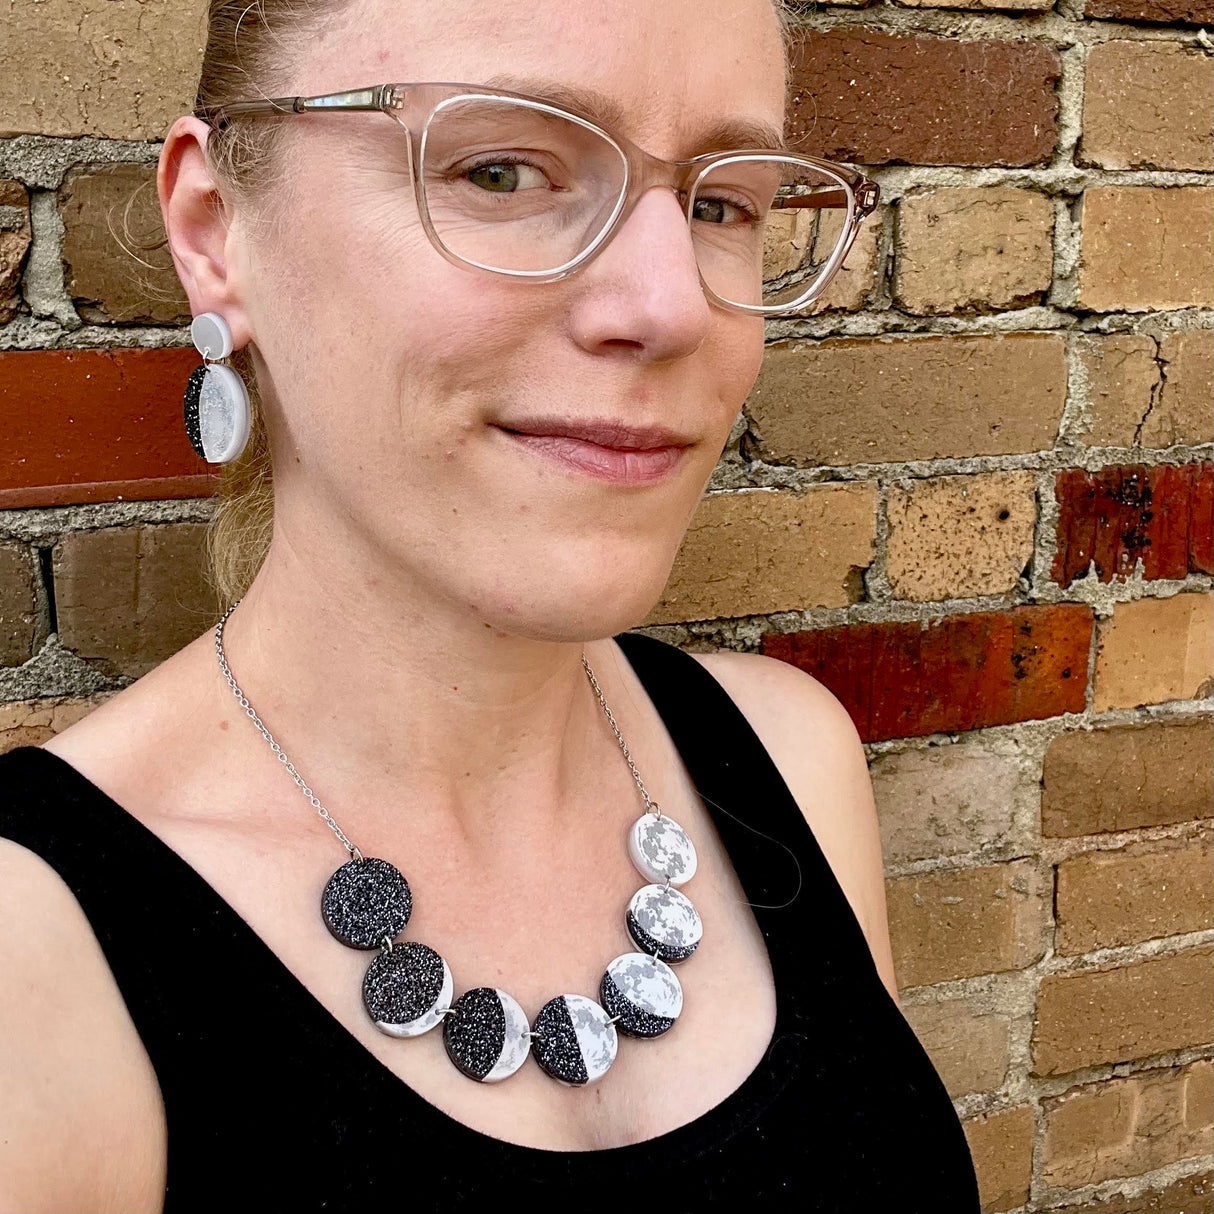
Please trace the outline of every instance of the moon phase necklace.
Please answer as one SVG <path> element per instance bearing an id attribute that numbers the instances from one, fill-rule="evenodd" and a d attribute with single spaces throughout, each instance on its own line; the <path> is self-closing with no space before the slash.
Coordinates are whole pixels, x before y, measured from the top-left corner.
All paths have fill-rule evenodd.
<path id="1" fill-rule="evenodd" d="M 629 858 L 647 882 L 629 900 L 623 922 L 635 948 L 612 959 L 602 976 L 598 1001 L 577 993 L 559 994 L 544 1004 L 531 1024 L 515 998 L 495 987 L 470 988 L 453 1001 L 453 977 L 445 959 L 420 941 L 398 941 L 412 914 L 412 892 L 404 875 L 385 859 L 367 857 L 349 840 L 282 751 L 237 684 L 226 661 L 222 639 L 224 625 L 241 600 L 235 600 L 215 627 L 216 655 L 225 678 L 245 712 L 352 858 L 331 875 L 320 898 L 321 918 L 334 938 L 352 948 L 379 951 L 369 964 L 363 983 L 363 1004 L 378 1029 L 399 1039 L 420 1036 L 441 1024 L 447 1056 L 464 1075 L 481 1082 L 498 1082 L 517 1072 L 530 1054 L 548 1075 L 567 1086 L 583 1086 L 601 1078 L 616 1059 L 619 1033 L 650 1040 L 670 1030 L 682 1010 L 682 988 L 671 966 L 691 957 L 702 938 L 702 921 L 692 902 L 676 888 L 693 878 L 697 865 L 696 849 L 683 829 L 651 800 L 584 653 L 581 661 L 638 786 L 646 810 L 628 831 Z"/>

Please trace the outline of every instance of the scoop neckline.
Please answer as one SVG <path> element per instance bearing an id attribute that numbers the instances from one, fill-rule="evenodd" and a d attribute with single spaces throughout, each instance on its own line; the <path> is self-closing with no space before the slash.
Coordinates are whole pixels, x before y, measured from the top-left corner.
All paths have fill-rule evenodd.
<path id="1" fill-rule="evenodd" d="M 709 1150 L 746 1128 L 754 1118 L 730 1128 L 738 1106 L 759 1110 L 776 1101 L 800 1067 L 803 1049 L 792 1050 L 793 1056 L 777 1074 L 774 1054 L 804 1043 L 804 1034 L 791 1029 L 786 984 L 792 976 L 785 972 L 785 950 L 772 947 L 767 916 L 773 908 L 751 903 L 768 956 L 776 997 L 776 1016 L 773 1031 L 755 1068 L 716 1104 L 690 1120 L 654 1136 L 634 1142 L 584 1150 L 540 1146 L 518 1143 L 478 1130 L 441 1109 L 391 1070 L 308 988 L 250 924 L 183 856 L 64 757 L 41 746 L 21 747 L 46 755 L 61 774 L 88 789 L 92 796 L 128 823 L 144 844 L 161 853 L 207 893 L 282 982 L 302 996 L 315 1017 L 340 1029 L 344 1049 L 374 1072 L 384 1087 L 423 1107 L 454 1134 L 461 1135 L 500 1153 L 525 1153 L 538 1157 L 585 1160 L 569 1166 L 592 1168 L 599 1161 L 614 1163 L 628 1156 L 677 1151 L 705 1133 L 713 1137 Z M 715 826 L 720 824 L 714 808 L 695 788 Z M 753 892 L 734 869 L 748 899 Z M 714 1135 L 728 1127 L 731 1132 L 720 1139 Z M 767 1098 L 757 1105 L 754 1097 L 764 1092 Z"/>

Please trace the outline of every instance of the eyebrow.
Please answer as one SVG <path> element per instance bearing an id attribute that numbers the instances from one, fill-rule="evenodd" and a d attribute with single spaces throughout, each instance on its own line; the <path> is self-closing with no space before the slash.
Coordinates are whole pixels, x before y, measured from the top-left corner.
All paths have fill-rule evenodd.
<path id="1" fill-rule="evenodd" d="M 620 103 L 595 89 L 583 86 L 571 86 L 557 81 L 526 78 L 500 73 L 485 81 L 483 86 L 527 94 L 577 112 L 608 129 L 620 130 L 627 125 L 626 113 Z M 782 130 L 765 122 L 731 117 L 717 123 L 692 142 L 702 153 L 746 149 L 773 151 L 789 151 Z"/>

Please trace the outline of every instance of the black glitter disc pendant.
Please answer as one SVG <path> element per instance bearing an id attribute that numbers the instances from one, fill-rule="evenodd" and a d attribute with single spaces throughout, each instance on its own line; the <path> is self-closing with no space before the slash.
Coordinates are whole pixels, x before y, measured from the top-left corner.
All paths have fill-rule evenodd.
<path id="1" fill-rule="evenodd" d="M 663 960 L 638 952 L 630 952 L 617 957 L 609 964 L 602 980 L 600 992 L 604 1007 L 611 1017 L 618 1017 L 618 1028 L 628 1036 L 651 1038 L 661 1035 L 671 1028 L 682 1009 L 683 998 L 681 985 L 673 971 Z"/>
<path id="2" fill-rule="evenodd" d="M 445 1016 L 443 1034 L 445 1047 L 453 1063 L 467 1076 L 480 1082 L 497 1082 L 515 1073 L 527 1058 L 531 1043 L 529 1022 L 522 1008 L 512 996 L 496 988 L 478 987 L 466 991 L 452 1006 L 453 1015 Z"/>
<path id="3" fill-rule="evenodd" d="M 602 1007 L 586 996 L 565 993 L 550 1000 L 538 1013 L 534 1025 L 537 1034 L 532 1051 L 540 1067 L 552 1077 L 569 1086 L 579 1086 L 594 1082 L 604 1075 L 616 1058 L 618 1038 L 615 1027 Z"/>
<path id="4" fill-rule="evenodd" d="M 321 898 L 321 916 L 334 937 L 351 948 L 370 949 L 382 946 L 385 939 L 391 940 L 403 931 L 409 920 L 412 908 L 411 892 L 404 876 L 390 863 L 381 859 L 366 857 L 361 860 L 352 859 L 335 871 L 326 885 Z"/>
<path id="5" fill-rule="evenodd" d="M 418 942 L 409 941 L 397 944 L 375 957 L 369 966 L 363 984 L 364 1003 L 372 1019 L 381 1030 L 396 1037 L 415 1037 L 433 1029 L 444 1017 L 452 1004 L 453 980 L 447 963 L 437 952 Z"/>
<path id="6" fill-rule="evenodd" d="M 207 370 L 207 365 L 203 364 L 195 368 L 190 376 L 185 390 L 183 410 L 185 430 L 190 443 L 197 455 L 204 460 L 208 457 L 202 443 L 200 421 L 200 401 L 203 383 Z"/>

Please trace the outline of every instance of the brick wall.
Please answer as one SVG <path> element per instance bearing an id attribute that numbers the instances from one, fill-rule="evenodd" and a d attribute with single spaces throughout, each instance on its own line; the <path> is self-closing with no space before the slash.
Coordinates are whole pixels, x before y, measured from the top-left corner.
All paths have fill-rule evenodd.
<path id="1" fill-rule="evenodd" d="M 967 1130 L 988 1211 L 1195 1211 L 1211 1207 L 1212 536 L 1211 52 L 1209 0 L 864 0 L 800 8 L 791 125 L 805 149 L 866 165 L 885 201 L 828 298 L 799 317 L 769 324 L 769 357 L 645 630 L 691 649 L 725 646 L 770 654 L 814 672 L 848 707 L 865 741 L 883 829 L 891 932 L 904 1011 L 943 1075 Z M 216 618 L 199 559 L 214 482 L 179 432 L 180 392 L 197 359 L 187 338 L 188 310 L 162 250 L 163 298 L 150 298 L 111 229 L 129 201 L 133 230 L 160 234 L 153 178 L 160 137 L 190 103 L 201 39 L 198 1 L 59 0 L 10 12 L 0 38 L 0 568 L 0 746 L 43 740 L 205 629 Z"/>

